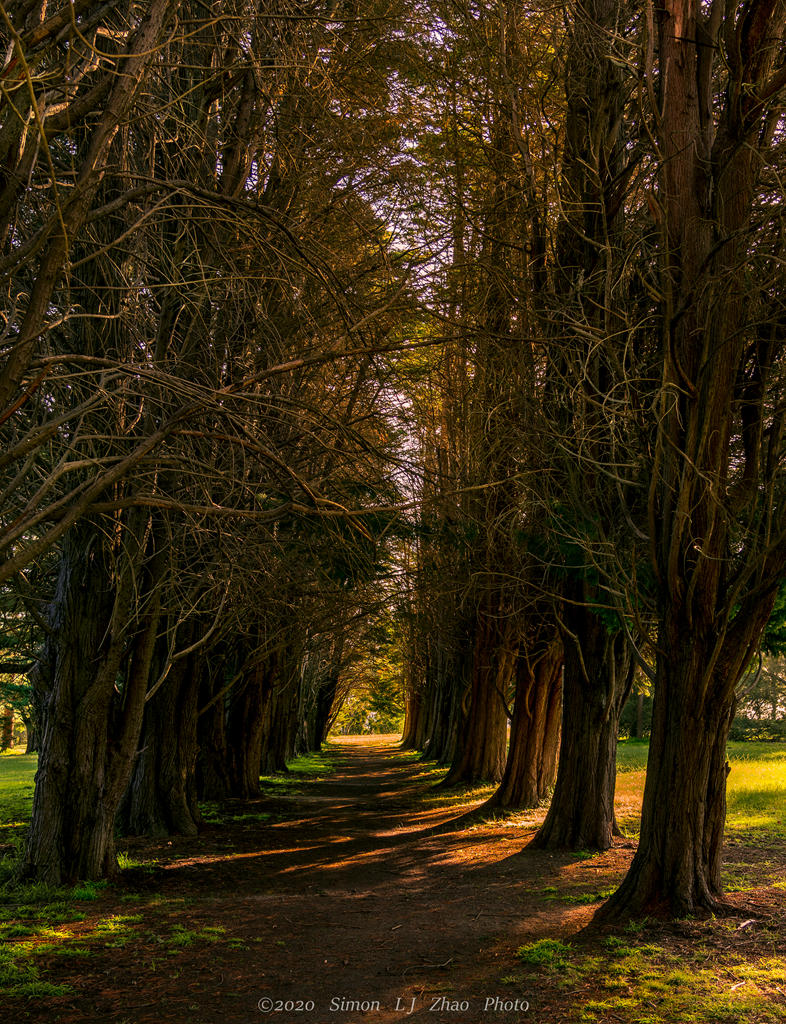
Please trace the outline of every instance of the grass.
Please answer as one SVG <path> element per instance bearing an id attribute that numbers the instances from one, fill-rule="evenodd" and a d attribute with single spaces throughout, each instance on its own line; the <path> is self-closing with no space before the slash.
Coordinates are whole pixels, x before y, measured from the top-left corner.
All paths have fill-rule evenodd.
<path id="1" fill-rule="evenodd" d="M 0 757 L 0 856 L 4 853 L 15 854 L 21 844 L 31 813 L 35 771 L 37 763 L 37 755 L 14 754 L 6 752 Z M 8 865 L 3 865 L 0 861 L 0 881 L 7 876 Z"/>
<path id="2" fill-rule="evenodd" d="M 173 925 L 167 943 L 174 949 L 179 949 L 193 945 L 201 941 L 212 943 L 220 942 L 225 938 L 226 930 L 223 926 L 207 926 L 202 928 L 190 929 L 185 928 L 181 925 Z"/>
<path id="3" fill-rule="evenodd" d="M 758 742 L 732 742 L 726 747 L 730 766 L 727 788 L 727 837 L 733 840 L 744 837 L 748 842 L 786 841 L 786 744 Z M 624 832 L 633 835 L 637 833 L 649 746 L 648 741 L 624 740 L 618 744 L 617 815 Z"/>
<path id="4" fill-rule="evenodd" d="M 644 771 L 646 767 L 649 748 L 649 744 L 647 740 L 628 739 L 619 741 L 617 751 L 617 767 L 618 775 L 633 772 Z"/>
<path id="5" fill-rule="evenodd" d="M 786 962 L 770 955 L 743 957 L 734 952 L 718 952 L 715 933 L 723 926 L 710 920 L 695 939 L 681 948 L 614 936 L 596 942 L 591 949 L 571 946 L 552 939 L 542 939 L 519 948 L 518 957 L 524 972 L 503 978 L 503 982 L 518 984 L 531 991 L 557 989 L 568 1008 L 569 1018 L 579 1024 L 592 1024 L 611 1020 L 628 1024 L 704 1024 L 709 1021 L 718 1024 L 775 1024 L 784 1020 L 781 992 L 786 981 Z"/>
<path id="6" fill-rule="evenodd" d="M 13 997 L 29 998 L 70 994 L 72 989 L 70 985 L 52 983 L 41 977 L 42 960 L 75 958 L 81 960 L 100 957 L 103 951 L 121 949 L 144 942 L 159 949 L 167 956 L 176 956 L 185 948 L 222 943 L 233 949 L 238 941 L 227 935 L 224 926 L 212 925 L 186 927 L 181 924 L 171 924 L 161 917 L 154 931 L 145 931 L 146 913 L 104 915 L 80 925 L 78 933 L 62 925 L 53 925 L 52 903 L 39 907 L 29 904 L 15 907 L 19 920 L 0 925 L 0 998 Z M 44 913 L 44 920 L 39 919 L 41 909 Z M 78 920 L 86 915 L 78 914 Z"/>
<path id="7" fill-rule="evenodd" d="M 694 925 L 699 937 L 682 946 L 671 934 L 666 941 L 645 941 L 656 927 L 647 921 L 631 922 L 620 935 L 574 947 L 552 940 L 540 940 L 518 950 L 519 972 L 504 979 L 529 991 L 556 990 L 570 1020 L 580 1024 L 600 1024 L 607 1021 L 628 1024 L 780 1024 L 786 1019 L 786 961 L 774 954 L 781 940 L 775 932 L 768 940 L 765 927 L 760 941 L 741 952 L 736 921 L 711 920 Z M 727 855 L 722 879 L 728 892 L 743 892 L 754 888 L 783 885 L 784 844 L 786 840 L 786 743 L 729 743 L 728 754 L 731 769 L 728 781 Z M 647 742 L 625 741 L 618 746 L 617 817 L 629 833 L 637 832 L 648 752 Z M 610 890 L 593 885 L 577 886 L 563 880 L 540 891 L 542 898 L 567 903 L 590 903 L 606 897 Z"/>
<path id="8" fill-rule="evenodd" d="M 238 942 L 222 925 L 187 925 L 171 922 L 169 915 L 182 901 L 170 898 L 162 907 L 154 899 L 138 913 L 99 913 L 88 920 L 87 908 L 79 908 L 78 903 L 98 899 L 106 887 L 101 883 L 84 883 L 71 889 L 29 885 L 7 886 L 2 894 L 6 903 L 0 910 L 0 947 L 0 998 L 12 996 L 25 997 L 64 995 L 73 990 L 69 986 L 50 983 L 41 977 L 41 960 L 100 957 L 104 950 L 122 949 L 143 943 L 155 946 L 167 956 L 177 956 L 183 949 L 195 946 L 222 943 L 233 949 Z"/>
<path id="9" fill-rule="evenodd" d="M 106 888 L 106 883 L 94 882 L 71 887 L 55 887 L 38 884 L 6 884 L 0 891 L 0 996 L 29 998 L 64 995 L 73 991 L 70 985 L 52 983 L 41 977 L 41 958 L 82 957 L 95 955 L 95 948 L 85 942 L 86 937 L 95 939 L 108 946 L 116 943 L 103 941 L 120 930 L 120 922 L 99 919 L 91 929 L 83 930 L 78 937 L 69 925 L 85 921 L 88 912 L 78 904 L 98 900 Z"/>
<path id="10" fill-rule="evenodd" d="M 260 776 L 260 787 L 263 797 L 285 798 L 303 794 L 306 783 L 319 781 L 334 772 L 340 763 L 340 754 L 336 747 L 326 743 L 321 751 L 298 756 L 288 763 L 286 772 Z M 235 800 L 227 804 L 215 801 L 202 801 L 199 806 L 204 822 L 213 825 L 239 825 L 252 826 L 276 823 L 282 819 L 281 815 L 269 811 L 255 810 L 244 804 L 241 810 Z"/>
<path id="11" fill-rule="evenodd" d="M 786 841 L 786 744 L 759 742 L 733 742 L 728 744 L 728 755 L 731 768 L 728 783 L 727 837 L 733 842 L 738 839 L 760 842 Z M 649 745 L 648 741 L 627 739 L 619 742 L 617 760 L 618 771 L 615 804 L 618 822 L 626 835 L 634 839 L 638 832 Z M 495 786 L 476 786 L 442 791 L 432 789 L 415 797 L 416 804 L 424 809 L 452 807 L 458 812 L 486 799 L 494 792 Z M 430 762 L 423 762 L 420 774 L 426 786 L 432 786 L 444 776 L 446 768 Z M 523 824 L 534 825 L 538 809 L 528 812 L 490 812 L 487 821 L 497 816 L 508 818 L 523 814 Z"/>
<path id="12" fill-rule="evenodd" d="M 561 970 L 568 966 L 568 958 L 571 952 L 570 946 L 557 940 L 545 938 L 518 948 L 517 956 L 522 962 L 528 965 L 549 970 Z"/>
<path id="13" fill-rule="evenodd" d="M 32 801 L 33 785 L 33 778 L 37 762 L 37 755 L 17 753 L 6 751 L 0 757 L 0 822 L 5 820 L 11 803 L 18 800 L 23 801 L 29 810 Z"/>
<path id="14" fill-rule="evenodd" d="M 567 888 L 564 883 L 560 887 L 552 886 L 545 888 L 542 892 L 544 899 L 568 904 L 581 905 L 588 905 L 601 902 L 608 898 L 617 888 L 616 884 L 606 886 L 601 889 L 594 889 L 587 890 L 579 886 Z"/>
<path id="15" fill-rule="evenodd" d="M 288 762 L 286 772 L 260 776 L 260 785 L 263 795 L 290 795 L 302 793 L 303 783 L 318 781 L 334 772 L 340 765 L 340 753 L 337 747 L 327 742 L 321 751 L 298 756 Z"/>
<path id="16" fill-rule="evenodd" d="M 749 840 L 756 837 L 759 841 L 778 839 L 786 841 L 786 743 L 780 750 L 776 744 L 753 743 L 749 744 L 738 743 L 730 746 L 730 757 L 731 771 L 729 777 L 727 803 L 727 830 L 732 835 L 745 833 Z"/>
<path id="17" fill-rule="evenodd" d="M 35 961 L 29 954 L 26 948 L 21 945 L 0 945 L 0 991 L 3 995 L 29 998 L 65 995 L 72 991 L 70 986 L 53 984 L 40 979 L 39 969 Z"/>
<path id="18" fill-rule="evenodd" d="M 118 867 L 121 871 L 134 870 L 142 871 L 148 874 L 154 874 L 157 868 L 159 862 L 155 859 L 142 859 L 132 856 L 126 851 L 118 851 L 117 856 Z"/>
<path id="19" fill-rule="evenodd" d="M 448 790 L 439 790 L 431 789 L 445 773 L 445 768 L 433 769 L 424 774 L 428 781 L 430 792 L 416 795 L 417 807 L 424 809 L 435 809 L 445 807 L 452 807 L 456 810 L 470 807 L 489 798 L 496 789 L 496 785 L 476 785 L 455 787 Z M 489 818 L 494 817 L 494 812 L 489 812 Z"/>

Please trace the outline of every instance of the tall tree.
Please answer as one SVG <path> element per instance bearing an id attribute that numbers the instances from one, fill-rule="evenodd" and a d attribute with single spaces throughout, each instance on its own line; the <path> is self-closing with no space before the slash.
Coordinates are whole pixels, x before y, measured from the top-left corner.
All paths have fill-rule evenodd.
<path id="1" fill-rule="evenodd" d="M 652 728 L 639 847 L 625 880 L 600 914 L 606 918 L 663 907 L 678 914 L 717 909 L 722 903 L 720 872 L 725 809 L 726 745 L 736 686 L 750 660 L 769 617 L 786 563 L 786 543 L 780 511 L 784 498 L 783 454 L 784 301 L 782 273 L 777 269 L 783 196 L 776 169 L 786 70 L 784 44 L 786 5 L 780 0 L 756 0 L 738 5 L 692 0 L 662 0 L 645 29 L 645 88 L 658 101 L 652 117 L 658 187 L 651 206 L 660 232 L 658 275 L 662 378 L 657 394 L 657 427 L 651 451 L 649 501 L 651 562 L 657 585 L 657 656 Z"/>
<path id="2" fill-rule="evenodd" d="M 614 797 L 618 719 L 632 681 L 632 661 L 619 616 L 613 613 L 616 563 L 630 545 L 631 534 L 619 504 L 634 505 L 638 487 L 633 458 L 625 468 L 618 466 L 620 442 L 629 441 L 625 416 L 615 429 L 607 407 L 621 367 L 633 372 L 629 349 L 639 311 L 632 279 L 622 272 L 628 240 L 625 229 L 626 202 L 642 157 L 624 116 L 632 86 L 620 59 L 621 29 L 627 12 L 617 0 L 568 6 L 564 54 L 565 126 L 554 259 L 548 289 L 541 304 L 544 334 L 551 339 L 541 434 L 547 440 L 542 452 L 549 469 L 539 490 L 552 536 L 553 569 L 549 584 L 554 590 L 565 655 L 562 736 L 555 791 L 544 823 L 534 841 L 536 847 L 609 848 L 614 830 Z"/>

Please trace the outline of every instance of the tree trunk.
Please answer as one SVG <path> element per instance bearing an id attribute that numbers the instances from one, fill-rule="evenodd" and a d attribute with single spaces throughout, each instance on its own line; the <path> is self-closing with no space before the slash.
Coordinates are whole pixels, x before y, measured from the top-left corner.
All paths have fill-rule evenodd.
<path id="1" fill-rule="evenodd" d="M 702 653 L 692 639 L 688 649 L 667 660 L 661 655 L 655 697 L 639 847 L 624 882 L 601 912 L 604 919 L 656 912 L 683 916 L 699 909 L 720 910 L 722 895 L 720 880 L 722 843 L 726 809 L 726 778 L 729 770 L 725 751 L 733 710 L 731 701 L 711 708 L 685 704 L 678 695 L 689 695 L 696 672 L 701 670 Z"/>
<path id="2" fill-rule="evenodd" d="M 340 677 L 343 652 L 343 638 L 339 637 L 326 656 L 320 656 L 319 649 L 301 654 L 301 664 L 298 668 L 300 696 L 300 705 L 298 727 L 295 749 L 295 753 L 306 753 L 319 750 L 326 739 Z"/>
<path id="3" fill-rule="evenodd" d="M 469 709 L 458 752 L 448 773 L 440 786 L 468 785 L 483 781 L 501 782 L 505 769 L 507 738 L 507 715 L 503 697 L 513 670 L 516 652 L 509 639 L 507 626 L 487 614 L 479 613 L 473 664 L 472 687 Z"/>
<path id="4" fill-rule="evenodd" d="M 227 701 L 225 696 L 219 696 L 220 691 L 228 682 L 223 673 L 210 672 L 207 665 L 202 675 L 198 703 L 200 708 L 197 720 L 197 736 L 198 744 L 196 770 L 197 794 L 200 799 L 218 801 L 227 800 L 231 791 L 227 737 Z"/>
<path id="5" fill-rule="evenodd" d="M 11 706 L 4 707 L 0 718 L 2 723 L 0 727 L 0 750 L 3 751 L 10 749 L 13 744 L 14 711 Z"/>
<path id="6" fill-rule="evenodd" d="M 51 660 L 54 655 L 54 646 L 50 643 L 43 646 L 39 660 L 35 663 L 28 675 L 31 686 L 31 704 L 29 718 L 24 719 L 27 729 L 27 743 L 26 754 L 40 751 L 44 712 L 49 693 L 49 687 L 53 670 Z"/>
<path id="7" fill-rule="evenodd" d="M 419 690 L 406 686 L 405 691 L 405 716 L 401 744 L 401 749 L 406 750 L 418 749 L 417 739 L 421 727 L 420 723 L 423 713 L 423 699 L 422 694 Z"/>
<path id="8" fill-rule="evenodd" d="M 26 732 L 26 744 L 25 753 L 30 754 L 38 751 L 40 743 L 38 724 L 38 720 L 36 716 L 23 716 Z"/>
<path id="9" fill-rule="evenodd" d="M 568 605 L 564 612 L 566 627 L 573 635 L 565 638 L 562 736 L 556 784 L 547 817 L 532 843 L 534 849 L 609 849 L 615 830 L 614 801 L 619 717 L 632 683 L 633 667 L 630 651 L 621 632 L 610 634 L 605 624 L 589 607 Z"/>
<path id="10" fill-rule="evenodd" d="M 471 649 L 465 632 L 456 637 L 451 637 L 446 647 L 442 639 L 434 643 L 430 660 L 430 682 L 429 703 L 424 727 L 425 737 L 422 746 L 424 758 L 442 764 L 450 764 L 455 760 L 460 735 L 465 724 L 469 701 L 471 676 L 473 660 Z"/>
<path id="11" fill-rule="evenodd" d="M 334 668 L 329 673 L 327 677 L 320 686 L 316 697 L 310 750 L 319 751 L 326 740 L 331 714 L 333 708 L 339 680 L 339 668 Z"/>
<path id="12" fill-rule="evenodd" d="M 500 786 L 485 805 L 489 808 L 524 808 L 536 806 L 546 799 L 556 777 L 562 698 L 562 643 L 557 638 L 534 664 L 520 652 L 516 664 L 516 692 L 506 767 Z"/>
<path id="13" fill-rule="evenodd" d="M 294 754 L 294 743 L 297 730 L 298 689 L 294 675 L 289 671 L 291 667 L 288 661 L 284 661 L 285 671 L 271 680 L 271 693 L 266 705 L 263 720 L 263 731 L 259 764 L 259 773 L 266 774 L 286 771 L 288 762 Z"/>
<path id="14" fill-rule="evenodd" d="M 726 781 L 729 770 L 725 748 L 735 709 L 734 689 L 751 658 L 757 638 L 769 614 L 766 606 L 744 618 L 744 628 L 738 636 L 729 635 L 719 658 L 715 631 L 691 628 L 682 616 L 669 615 L 659 634 L 651 735 L 638 850 L 623 883 L 597 915 L 599 920 L 613 920 L 650 913 L 664 913 L 682 916 L 701 910 L 715 912 L 722 909 L 721 864 L 726 808 Z M 714 672 L 708 673 L 707 666 L 715 664 Z"/>
<path id="15" fill-rule="evenodd" d="M 159 591 L 152 571 L 152 594 L 136 577 L 134 535 L 143 536 L 145 530 L 127 531 L 125 556 L 129 561 L 109 573 L 109 553 L 104 550 L 100 533 L 85 523 L 70 533 L 63 545 L 56 594 L 50 613 L 52 651 L 41 661 L 51 669 L 31 822 L 23 870 L 25 877 L 56 885 L 82 878 L 101 878 L 115 874 L 114 824 L 119 803 L 127 784 L 141 727 L 145 694 L 159 616 Z M 121 695 L 116 687 L 129 638 L 124 629 L 133 618 L 132 601 L 135 592 L 146 607 L 139 613 Z"/>
<path id="16" fill-rule="evenodd" d="M 405 716 L 400 749 L 409 750 L 421 750 L 424 742 L 424 730 L 426 711 L 426 694 L 425 689 L 427 665 L 427 645 L 425 636 L 415 636 L 415 630 L 421 623 L 411 626 L 411 631 L 404 655 L 404 672 Z"/>
<path id="17" fill-rule="evenodd" d="M 757 256 L 754 203 L 767 204 L 766 194 L 756 195 L 762 170 L 771 161 L 780 101 L 770 86 L 782 54 L 786 14 L 784 6 L 757 2 L 740 8 L 713 3 L 711 16 L 698 0 L 665 0 L 656 8 L 658 33 L 659 137 L 658 199 L 664 223 L 659 286 L 664 296 L 662 372 L 649 499 L 651 560 L 658 586 L 658 639 L 652 727 L 639 847 L 622 885 L 598 915 L 603 920 L 662 910 L 679 915 L 719 909 L 726 778 L 725 748 L 733 707 L 734 689 L 749 664 L 772 608 L 784 568 L 784 550 L 770 517 L 778 506 L 777 455 L 783 444 L 782 422 L 773 419 L 772 403 L 782 396 L 782 380 L 772 369 L 778 357 L 769 342 L 780 319 L 780 300 L 765 299 L 749 284 L 763 263 Z M 716 58 L 723 39 L 735 41 L 728 64 Z"/>
<path id="18" fill-rule="evenodd" d="M 643 691 L 639 691 L 637 695 L 636 714 L 636 721 L 634 738 L 641 739 L 643 738 L 644 729 L 643 725 L 644 717 L 644 695 Z"/>
<path id="19" fill-rule="evenodd" d="M 251 799 L 260 796 L 259 777 L 267 707 L 270 700 L 275 668 L 265 659 L 261 657 L 248 672 L 245 681 L 232 693 L 227 720 L 227 738 L 229 795 L 241 799 Z"/>
<path id="20" fill-rule="evenodd" d="M 118 818 L 119 827 L 125 834 L 158 836 L 173 835 L 196 835 L 201 820 L 196 797 L 195 771 L 197 744 L 197 700 L 199 688 L 199 677 L 192 658 L 188 657 L 174 664 L 165 682 L 146 705 L 141 740 L 132 775 Z"/>

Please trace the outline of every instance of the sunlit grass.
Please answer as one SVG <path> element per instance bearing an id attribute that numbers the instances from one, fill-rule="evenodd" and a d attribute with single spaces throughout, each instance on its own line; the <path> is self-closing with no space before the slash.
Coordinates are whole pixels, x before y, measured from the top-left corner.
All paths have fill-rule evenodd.
<path id="1" fill-rule="evenodd" d="M 543 986 L 562 991 L 568 1006 L 568 1019 L 578 1022 L 621 1022 L 625 1024 L 700 1024 L 711 1021 L 721 1024 L 776 1024 L 784 1019 L 780 997 L 786 978 L 786 967 L 782 959 L 766 955 L 743 958 L 734 952 L 720 953 L 712 941 L 714 928 L 723 926 L 708 921 L 705 935 L 697 939 L 688 950 L 676 950 L 626 937 L 608 936 L 600 945 L 575 947 L 552 939 L 542 939 L 518 949 L 519 970 L 503 979 L 505 984 L 517 984 L 527 991 L 536 991 Z"/>
<path id="2" fill-rule="evenodd" d="M 142 858 L 134 856 L 125 851 L 117 851 L 117 863 L 121 871 L 139 870 L 151 874 L 155 872 L 159 862 L 156 858 Z"/>
<path id="3" fill-rule="evenodd" d="M 0 759 L 0 829 L 14 828 L 26 825 L 30 816 L 34 786 L 34 779 L 37 762 L 37 754 L 16 754 L 7 751 Z"/>
<path id="4" fill-rule="evenodd" d="M 326 777 L 333 773 L 340 767 L 342 760 L 340 749 L 328 742 L 321 751 L 297 756 L 287 763 L 287 771 L 260 777 L 260 784 L 263 791 L 283 791 L 299 787 L 303 782 L 314 781 Z"/>
<path id="5" fill-rule="evenodd" d="M 727 788 L 727 834 L 745 836 L 762 840 L 786 839 L 786 744 L 758 742 L 733 742 L 728 744 L 727 752 L 730 766 Z M 626 833 L 633 834 L 637 832 L 643 794 L 649 745 L 646 741 L 620 741 L 618 748 L 618 772 L 615 805 L 618 821 Z"/>
<path id="6" fill-rule="evenodd" d="M 496 789 L 496 785 L 474 785 L 445 789 L 431 788 L 424 794 L 418 795 L 416 799 L 418 807 L 424 809 L 431 809 L 450 808 L 456 811 L 473 806 L 488 799 Z M 439 781 L 439 777 L 445 774 L 442 770 L 431 783 L 432 786 Z"/>
<path id="7" fill-rule="evenodd" d="M 649 746 L 649 742 L 645 740 L 628 739 L 619 741 L 617 751 L 617 765 L 618 775 L 633 772 L 643 772 L 646 768 Z"/>
<path id="8" fill-rule="evenodd" d="M 729 775 L 727 790 L 727 831 L 737 833 L 747 833 L 756 832 L 759 837 L 786 839 L 786 748 L 772 750 L 773 745 L 757 743 L 753 744 L 735 744 L 736 751 L 730 752 L 731 771 Z"/>
<path id="9" fill-rule="evenodd" d="M 642 936 L 610 941 L 592 954 L 548 939 L 522 947 L 512 975 L 504 980 L 532 992 L 539 974 L 566 993 L 576 992 L 574 1020 L 581 1022 L 614 1020 L 632 1024 L 666 1024 L 667 1020 L 765 1023 L 780 1019 L 773 1009 L 772 994 L 786 985 L 782 960 L 727 958 L 712 968 L 707 966 L 713 949 L 698 945 L 696 962 L 676 958 L 667 950 L 641 944 Z M 9 883 L 0 893 L 0 983 L 1 995 L 30 997 L 63 994 L 69 990 L 43 978 L 47 957 L 99 957 L 109 948 L 156 948 L 167 960 L 193 948 L 222 945 L 241 948 L 242 942 L 217 924 L 172 920 L 174 897 L 145 897 L 138 914 L 109 914 L 95 903 L 106 895 L 103 883 L 86 883 L 71 889 Z M 729 744 L 728 831 L 734 841 L 725 868 L 724 883 L 731 892 L 778 884 L 780 857 L 750 859 L 748 851 L 757 841 L 786 839 L 783 810 L 786 804 L 786 744 L 758 743 Z M 404 799 L 412 812 L 447 808 L 459 812 L 477 804 L 493 793 L 493 785 L 442 791 L 433 787 L 448 770 L 408 751 L 394 753 L 393 762 L 405 767 L 414 789 Z M 36 759 L 32 754 L 0 758 L 0 820 L 23 830 L 29 819 Z M 634 835 L 638 825 L 648 749 L 647 742 L 625 741 L 620 744 L 616 807 L 619 822 Z M 263 793 L 287 796 L 340 771 L 346 760 L 339 744 L 292 761 L 286 774 L 262 778 Z M 567 885 L 563 880 L 534 894 L 543 900 L 580 905 L 602 901 L 617 882 L 601 871 Z M 267 810 L 234 806 L 219 818 L 224 826 L 265 825 L 281 819 Z M 121 854 L 121 867 L 154 866 Z M 583 990 L 591 988 L 593 998 L 578 998 Z"/>
<path id="10" fill-rule="evenodd" d="M 29 997 L 57 996 L 67 994 L 71 991 L 70 986 L 53 984 L 40 979 L 38 966 L 26 945 L 17 944 L 0 946 L 0 991 L 5 996 Z"/>

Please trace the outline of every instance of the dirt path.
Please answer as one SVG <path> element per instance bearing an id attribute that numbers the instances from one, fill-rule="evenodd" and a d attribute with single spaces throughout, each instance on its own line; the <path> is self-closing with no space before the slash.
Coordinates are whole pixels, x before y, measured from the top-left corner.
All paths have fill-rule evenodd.
<path id="1" fill-rule="evenodd" d="M 494 824 L 441 832 L 434 828 L 457 813 L 419 798 L 425 787 L 423 768 L 389 742 L 369 739 L 342 742 L 334 776 L 304 784 L 301 795 L 259 805 L 285 812 L 284 820 L 213 830 L 195 840 L 174 840 L 164 848 L 165 865 L 143 893 L 112 911 L 134 917 L 118 944 L 84 962 L 78 976 L 69 975 L 79 994 L 60 999 L 57 1015 L 28 1012 L 28 1020 L 121 1021 L 130 1024 L 236 1024 L 268 1020 L 283 1024 L 338 1024 L 406 1022 L 413 1024 L 506 1024 L 522 1020 L 548 1024 L 564 1019 L 546 992 L 527 991 L 516 977 L 516 948 L 532 938 L 575 931 L 591 916 L 592 908 L 555 902 L 545 894 L 570 871 L 584 885 L 607 883 L 609 870 L 618 878 L 629 852 L 617 850 L 594 860 L 521 852 L 533 824 Z M 210 927 L 225 929 L 214 942 L 203 941 Z M 172 930 L 186 936 L 180 949 L 171 947 Z"/>

